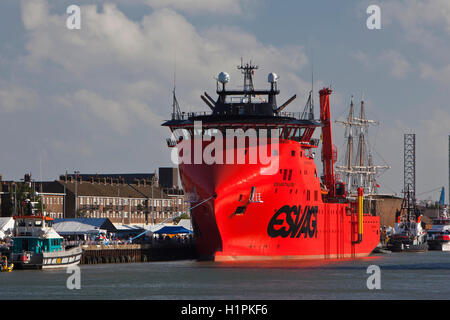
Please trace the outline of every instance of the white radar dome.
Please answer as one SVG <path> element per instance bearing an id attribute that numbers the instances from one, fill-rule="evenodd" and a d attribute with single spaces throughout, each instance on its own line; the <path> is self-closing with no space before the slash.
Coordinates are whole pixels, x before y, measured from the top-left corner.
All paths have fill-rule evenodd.
<path id="1" fill-rule="evenodd" d="M 228 73 L 224 72 L 220 72 L 218 76 L 218 81 L 224 84 L 229 82 L 230 81 L 230 77 Z"/>
<path id="2" fill-rule="evenodd" d="M 278 78 L 278 75 L 275 73 L 269 73 L 268 78 L 268 82 L 271 83 L 277 82 Z"/>

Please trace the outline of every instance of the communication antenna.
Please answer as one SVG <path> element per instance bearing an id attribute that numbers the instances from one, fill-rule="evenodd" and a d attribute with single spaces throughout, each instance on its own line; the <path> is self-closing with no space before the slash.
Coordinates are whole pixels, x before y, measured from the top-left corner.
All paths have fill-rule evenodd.
<path id="1" fill-rule="evenodd" d="M 313 100 L 314 94 L 314 57 L 312 54 L 311 61 L 312 61 L 311 64 L 311 105 L 312 109 L 310 111 L 310 115 L 314 116 L 314 109 L 313 111 L 314 105 L 314 98 Z"/>
<path id="2" fill-rule="evenodd" d="M 244 91 L 248 91 L 252 92 L 254 91 L 253 80 L 254 70 L 258 69 L 259 68 L 257 65 L 253 65 L 251 59 L 250 62 L 244 65 L 242 57 L 241 59 L 241 65 L 237 67 L 244 75 Z"/>
<path id="3" fill-rule="evenodd" d="M 173 93 L 172 112 L 172 120 L 181 120 L 181 111 L 176 96 L 176 57 L 175 59 L 174 67 L 173 86 Z"/>

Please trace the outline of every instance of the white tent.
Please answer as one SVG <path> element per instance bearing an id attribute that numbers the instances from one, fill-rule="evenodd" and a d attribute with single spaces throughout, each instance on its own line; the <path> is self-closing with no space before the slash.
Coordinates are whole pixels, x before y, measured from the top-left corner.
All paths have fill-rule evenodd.
<path id="1" fill-rule="evenodd" d="M 14 219 L 11 217 L 1 217 L 0 220 L 0 239 L 2 239 L 11 232 L 14 226 Z"/>
<path id="2" fill-rule="evenodd" d="M 83 223 L 78 221 L 63 221 L 65 222 L 54 223 L 53 227 L 57 233 L 63 236 L 72 235 L 81 235 L 97 233 L 102 231 L 106 234 L 106 230 L 104 230 L 97 228 L 90 224 Z"/>
<path id="3" fill-rule="evenodd" d="M 177 225 L 177 226 L 181 226 L 191 231 L 193 231 L 193 229 L 191 223 L 191 219 L 180 219 L 180 221 Z"/>

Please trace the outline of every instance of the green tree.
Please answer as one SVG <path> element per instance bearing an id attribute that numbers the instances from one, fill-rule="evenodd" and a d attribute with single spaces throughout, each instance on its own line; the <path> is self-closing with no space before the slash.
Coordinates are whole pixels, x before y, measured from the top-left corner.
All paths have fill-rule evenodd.
<path id="1" fill-rule="evenodd" d="M 1 213 L 3 217 L 9 217 L 13 215 L 14 207 L 12 194 L 4 194 L 3 196 L 2 194 L 1 205 Z"/>
<path id="2" fill-rule="evenodd" d="M 29 215 L 33 213 L 43 213 L 42 211 L 45 209 L 45 205 L 43 203 L 42 197 L 36 194 L 36 192 L 33 187 L 32 183 L 24 182 L 17 182 L 15 189 L 13 186 L 11 189 L 12 197 L 12 202 L 11 211 L 14 210 L 14 197 L 16 197 L 17 214 L 24 215 Z M 30 204 L 27 202 L 33 203 L 34 207 Z M 11 212 L 12 216 L 13 212 Z"/>

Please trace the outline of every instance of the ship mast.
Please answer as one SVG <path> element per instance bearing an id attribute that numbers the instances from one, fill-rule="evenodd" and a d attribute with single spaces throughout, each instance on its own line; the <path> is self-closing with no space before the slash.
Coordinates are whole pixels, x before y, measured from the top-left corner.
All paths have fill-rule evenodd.
<path id="1" fill-rule="evenodd" d="M 372 155 L 367 145 L 368 128 L 372 124 L 379 125 L 379 122 L 367 119 L 365 113 L 364 100 L 361 101 L 360 113 L 359 117 L 355 116 L 354 106 L 352 97 L 348 116 L 346 120 L 335 120 L 346 127 L 346 153 L 344 159 L 344 165 L 336 165 L 336 171 L 341 174 L 343 179 L 347 184 L 347 189 L 350 196 L 356 196 L 358 187 L 362 187 L 366 195 L 370 196 L 377 193 L 376 177 L 391 167 L 384 165 L 373 165 Z M 357 145 L 355 146 L 354 142 L 357 138 Z"/>
<path id="2" fill-rule="evenodd" d="M 244 76 L 244 91 L 247 92 L 252 92 L 254 91 L 253 80 L 254 70 L 255 70 L 259 68 L 257 65 L 253 65 L 252 62 L 244 64 L 242 58 L 241 59 L 241 65 L 236 67 L 241 71 Z M 250 99 L 251 99 L 251 94 L 244 95 Z"/>
<path id="3" fill-rule="evenodd" d="M 174 78 L 173 89 L 172 94 L 173 92 L 172 107 L 172 120 L 180 120 L 182 117 L 180 108 L 176 96 L 176 67 L 175 65 L 174 72 Z"/>

